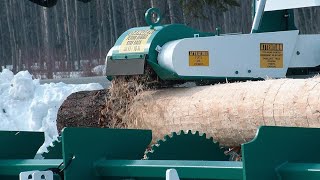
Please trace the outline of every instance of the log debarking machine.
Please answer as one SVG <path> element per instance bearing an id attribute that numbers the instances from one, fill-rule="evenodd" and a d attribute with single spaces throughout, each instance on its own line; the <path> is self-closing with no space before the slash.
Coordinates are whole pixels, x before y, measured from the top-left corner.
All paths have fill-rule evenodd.
<path id="1" fill-rule="evenodd" d="M 219 143 L 199 132 L 174 132 L 150 147 L 153 131 L 146 130 L 85 128 L 65 128 L 62 132 L 61 137 L 41 156 L 36 156 L 37 151 L 44 141 L 44 132 L 0 131 L 0 141 L 2 147 L 0 151 L 0 179 L 19 179 L 24 180 L 31 179 L 38 180 L 42 179 L 51 180 L 55 179 L 76 180 L 125 179 L 158 179 L 177 180 L 181 179 L 262 180 L 311 180 L 320 178 L 320 158 L 318 150 L 320 143 L 316 140 L 320 132 L 320 128 L 276 127 L 269 126 L 261 126 L 257 131 L 255 138 L 249 142 L 241 145 L 241 160 L 235 161 L 225 152 L 227 147 L 221 147 Z M 294 15 L 292 9 L 320 5 L 320 0 L 256 0 L 254 4 L 254 22 L 250 34 L 235 34 L 203 33 L 180 24 L 160 25 L 161 18 L 157 9 L 149 9 L 146 14 L 146 19 L 149 26 L 133 28 L 122 34 L 108 54 L 106 59 L 106 69 L 108 77 L 123 75 L 133 75 L 144 74 L 148 65 L 160 79 L 168 81 L 183 80 L 187 81 L 210 80 L 216 80 L 221 78 L 242 79 L 253 79 L 269 77 L 280 78 L 292 75 L 310 75 L 318 72 L 320 63 L 320 35 L 300 35 L 294 24 Z M 153 22 L 154 15 L 158 17 Z"/>

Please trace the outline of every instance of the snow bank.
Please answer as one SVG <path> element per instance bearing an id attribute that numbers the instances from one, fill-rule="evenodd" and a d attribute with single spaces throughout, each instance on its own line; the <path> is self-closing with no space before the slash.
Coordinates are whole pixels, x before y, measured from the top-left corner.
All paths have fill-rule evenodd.
<path id="1" fill-rule="evenodd" d="M 39 150 L 40 153 L 46 151 L 46 147 L 54 140 L 58 137 L 58 133 L 56 125 L 57 114 L 59 108 L 67 97 L 74 92 L 90 90 L 95 90 L 104 89 L 101 85 L 96 83 L 86 84 L 76 84 L 76 85 L 60 83 L 53 83 L 40 85 L 39 80 L 37 79 L 32 79 L 32 75 L 27 71 L 22 71 L 14 75 L 10 70 L 4 69 L 0 74 L 0 130 L 25 131 L 40 131 L 45 133 L 45 143 Z"/>
<path id="2" fill-rule="evenodd" d="M 99 75 L 104 76 L 106 71 L 106 66 L 104 65 L 99 65 L 97 66 L 92 69 L 92 73 L 96 73 L 94 74 Z"/>

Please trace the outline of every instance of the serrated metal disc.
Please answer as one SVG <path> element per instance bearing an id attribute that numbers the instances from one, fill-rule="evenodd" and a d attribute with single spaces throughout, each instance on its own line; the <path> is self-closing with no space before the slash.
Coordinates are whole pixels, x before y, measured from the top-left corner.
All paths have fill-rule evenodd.
<path id="1" fill-rule="evenodd" d="M 212 138 L 206 138 L 206 134 L 200 134 L 198 131 L 193 134 L 191 130 L 187 132 L 181 131 L 177 133 L 171 133 L 171 136 L 165 136 L 164 139 L 158 141 L 156 145 L 152 146 L 150 151 L 146 152 L 145 157 L 150 160 L 195 160 L 218 161 L 226 161 L 230 158 L 223 152 L 225 151 L 223 148 L 219 147 L 219 143 L 214 142 Z"/>

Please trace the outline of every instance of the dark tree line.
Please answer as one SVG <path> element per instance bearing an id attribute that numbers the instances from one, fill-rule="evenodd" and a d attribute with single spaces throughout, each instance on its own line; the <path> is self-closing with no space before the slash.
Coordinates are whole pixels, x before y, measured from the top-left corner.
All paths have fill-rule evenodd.
<path id="1" fill-rule="evenodd" d="M 99 64 L 103 64 L 107 53 L 114 44 L 116 40 L 123 32 L 132 27 L 141 26 L 145 26 L 144 14 L 147 9 L 151 7 L 157 7 L 161 9 L 163 17 L 162 24 L 171 23 L 182 23 L 202 31 L 213 32 L 218 27 L 222 28 L 222 33 L 248 33 L 252 22 L 251 7 L 251 0 L 205 0 L 201 1 L 195 0 L 93 0 L 89 3 L 83 3 L 73 0 L 59 0 L 55 7 L 48 8 L 41 7 L 27 0 L 5 0 L 0 2 L 0 67 L 12 68 L 13 72 L 17 72 L 26 69 L 35 74 L 42 75 L 47 78 L 52 78 L 55 72 L 84 71 L 89 69 Z M 313 31 L 318 31 L 318 8 L 308 8 L 305 10 L 297 10 L 301 15 L 297 18 L 298 24 L 303 24 L 304 20 L 315 21 L 311 26 L 302 26 L 305 32 Z"/>

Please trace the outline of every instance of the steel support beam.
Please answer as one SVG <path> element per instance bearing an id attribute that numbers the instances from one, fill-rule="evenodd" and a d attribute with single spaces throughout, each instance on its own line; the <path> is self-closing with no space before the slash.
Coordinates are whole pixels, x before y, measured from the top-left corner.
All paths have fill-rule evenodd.
<path id="1" fill-rule="evenodd" d="M 0 177 L 3 176 L 17 176 L 22 172 L 36 170 L 44 171 L 50 168 L 56 168 L 61 164 L 63 160 L 62 159 L 52 160 L 41 160 L 31 159 L 29 160 L 0 160 Z"/>
<path id="2" fill-rule="evenodd" d="M 277 170 L 279 178 L 279 179 L 284 180 L 299 180 L 304 179 L 313 180 L 320 179 L 320 164 L 309 163 L 287 163 L 283 165 Z"/>
<path id="3" fill-rule="evenodd" d="M 239 180 L 243 178 L 242 163 L 240 162 L 232 162 L 228 161 L 224 162 L 220 161 L 190 161 L 156 160 L 101 160 L 95 163 L 95 169 L 97 176 L 108 177 L 117 177 L 144 178 L 166 178 L 166 169 L 175 169 L 178 173 L 181 179 L 185 178 L 192 179 L 222 179 Z"/>

